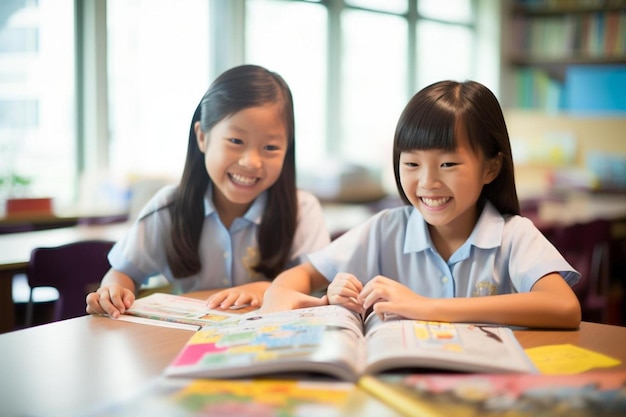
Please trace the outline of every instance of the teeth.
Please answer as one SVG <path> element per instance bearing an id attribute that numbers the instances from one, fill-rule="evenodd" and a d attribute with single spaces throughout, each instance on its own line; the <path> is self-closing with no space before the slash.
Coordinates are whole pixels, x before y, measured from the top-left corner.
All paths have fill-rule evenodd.
<path id="1" fill-rule="evenodd" d="M 231 179 L 235 182 L 242 185 L 248 185 L 246 186 L 252 185 L 256 183 L 256 177 L 248 177 L 236 174 L 231 174 Z"/>
<path id="2" fill-rule="evenodd" d="M 422 196 L 422 200 L 427 206 L 434 207 L 439 207 L 443 205 L 449 201 L 450 199 L 449 197 L 439 198 L 434 199 L 423 197 Z"/>

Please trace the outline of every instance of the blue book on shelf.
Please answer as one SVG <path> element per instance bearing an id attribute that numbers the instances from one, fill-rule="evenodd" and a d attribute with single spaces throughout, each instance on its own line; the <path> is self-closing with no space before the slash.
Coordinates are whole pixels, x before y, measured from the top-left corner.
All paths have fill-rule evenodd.
<path id="1" fill-rule="evenodd" d="M 565 109 L 576 113 L 613 113 L 626 112 L 626 69 L 626 65 L 608 65 L 606 66 L 572 66 L 567 69 L 565 81 Z"/>

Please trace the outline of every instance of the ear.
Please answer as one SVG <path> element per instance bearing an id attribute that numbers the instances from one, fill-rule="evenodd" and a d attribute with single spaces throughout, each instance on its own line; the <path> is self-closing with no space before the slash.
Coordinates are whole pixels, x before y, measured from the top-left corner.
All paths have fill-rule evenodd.
<path id="1" fill-rule="evenodd" d="M 206 136 L 202 130 L 201 131 L 200 122 L 198 121 L 194 123 L 194 129 L 196 136 L 197 143 L 200 150 L 203 154 L 205 152 L 207 144 L 207 140 Z"/>
<path id="2" fill-rule="evenodd" d="M 502 153 L 498 153 L 495 157 L 490 159 L 486 161 L 484 170 L 483 175 L 483 184 L 488 184 L 495 180 L 499 174 L 502 167 Z"/>

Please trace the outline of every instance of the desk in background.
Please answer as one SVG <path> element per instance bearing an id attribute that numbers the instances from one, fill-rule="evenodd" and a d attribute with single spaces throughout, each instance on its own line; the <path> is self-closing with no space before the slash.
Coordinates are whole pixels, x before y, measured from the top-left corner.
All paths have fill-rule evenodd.
<path id="1" fill-rule="evenodd" d="M 12 297 L 12 279 L 15 274 L 26 272 L 32 250 L 37 247 L 52 247 L 83 240 L 98 239 L 116 241 L 121 238 L 129 226 L 125 222 L 108 225 L 84 225 L 46 230 L 0 235 L 0 333 L 14 330 L 15 318 L 14 305 Z"/>
<path id="2" fill-rule="evenodd" d="M 81 210 L 66 210 L 56 211 L 33 211 L 29 212 L 0 215 L 0 235 L 4 234 L 24 232 L 75 226 L 81 224 L 103 224 L 122 223 L 128 221 L 129 217 L 128 213 L 124 211 L 98 210 L 90 209 L 89 211 Z"/>
<path id="3" fill-rule="evenodd" d="M 0 415 L 6 416 L 45 415 L 71 415 L 91 409 L 97 406 L 126 400 L 149 382 L 160 376 L 192 334 L 187 330 L 160 327 L 113 320 L 102 316 L 84 316 L 0 335 L 0 367 L 3 376 L 0 380 Z M 524 348 L 553 344 L 569 343 L 621 359 L 621 365 L 610 370 L 626 369 L 626 328 L 622 327 L 583 322 L 578 331 L 518 330 L 514 333 Z"/>

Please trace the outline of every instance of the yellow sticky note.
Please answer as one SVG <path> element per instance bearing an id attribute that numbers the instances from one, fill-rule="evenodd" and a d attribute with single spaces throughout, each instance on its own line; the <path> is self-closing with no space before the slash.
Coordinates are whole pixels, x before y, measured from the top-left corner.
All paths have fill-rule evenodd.
<path id="1" fill-rule="evenodd" d="M 562 344 L 560 345 L 551 345 L 525 349 L 525 351 L 531 360 L 542 374 L 577 374 L 595 368 L 602 368 L 620 365 L 621 361 L 603 354 L 569 344 Z"/>

